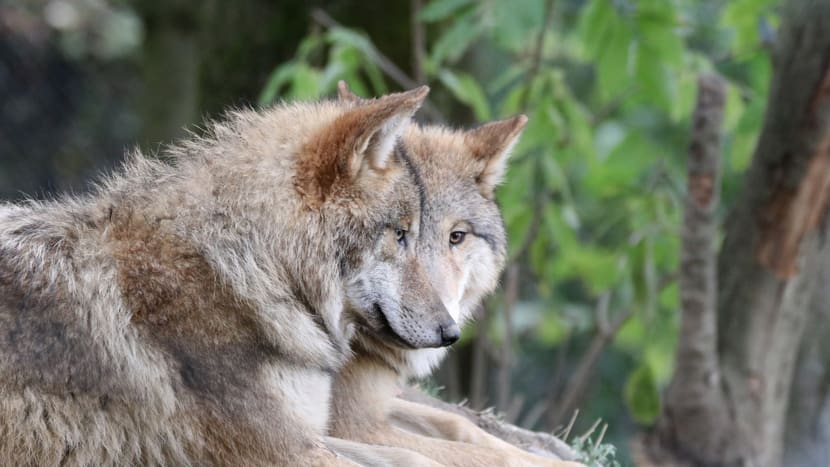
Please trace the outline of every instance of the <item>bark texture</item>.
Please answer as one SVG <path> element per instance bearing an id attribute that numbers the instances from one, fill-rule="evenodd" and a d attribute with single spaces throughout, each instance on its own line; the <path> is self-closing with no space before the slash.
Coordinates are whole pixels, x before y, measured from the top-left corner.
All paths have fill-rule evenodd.
<path id="1" fill-rule="evenodd" d="M 818 285 L 813 296 L 808 320 L 810 324 L 805 330 L 798 356 L 790 397 L 785 430 L 784 465 L 792 467 L 830 466 L 830 288 Z M 818 284 L 830 284 L 830 252 L 825 251 L 822 255 Z"/>
<path id="2" fill-rule="evenodd" d="M 717 322 L 695 318 L 695 313 L 684 299 L 682 339 L 678 351 L 678 366 L 657 431 L 651 440 L 652 452 L 662 451 L 694 465 L 776 467 L 782 465 L 784 429 L 795 360 L 808 316 L 823 248 L 830 188 L 830 2 L 797 0 L 785 6 L 774 58 L 775 68 L 764 125 L 742 195 L 728 219 L 726 234 L 718 259 Z M 685 393 L 700 403 L 698 409 L 677 397 Z M 717 336 L 716 361 L 712 362 L 712 335 Z M 685 334 L 696 336 L 693 344 Z"/>
<path id="3" fill-rule="evenodd" d="M 681 318 L 674 377 L 667 391 L 661 429 L 663 438 L 692 452 L 724 451 L 729 442 L 720 431 L 708 429 L 710 424 L 721 425 L 729 424 L 724 395 L 719 389 L 720 377 L 717 350 L 717 255 L 716 250 L 717 220 L 715 215 L 719 200 L 722 127 L 726 90 L 724 81 L 715 75 L 702 75 L 698 81 L 698 94 L 691 133 L 687 166 L 687 191 L 681 236 L 682 242 L 680 257 L 679 288 L 681 303 Z"/>

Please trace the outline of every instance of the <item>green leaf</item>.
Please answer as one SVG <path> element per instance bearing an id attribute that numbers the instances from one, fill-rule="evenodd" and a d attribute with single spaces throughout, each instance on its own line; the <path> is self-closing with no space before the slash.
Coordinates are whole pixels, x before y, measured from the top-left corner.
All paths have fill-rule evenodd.
<path id="1" fill-rule="evenodd" d="M 639 45 L 648 53 L 658 57 L 664 64 L 676 68 L 683 66 L 684 50 L 685 52 L 683 40 L 678 31 L 669 24 L 652 20 L 642 20 L 638 22 L 637 27 L 639 34 Z"/>
<path id="2" fill-rule="evenodd" d="M 612 149 L 604 160 L 592 161 L 590 168 L 583 181 L 583 188 L 588 193 L 601 198 L 610 198 L 633 189 L 639 189 L 641 180 L 647 174 L 646 169 L 651 166 L 659 153 L 659 149 L 654 146 L 648 138 L 635 132 L 626 135 L 622 142 Z"/>
<path id="3" fill-rule="evenodd" d="M 765 101 L 761 99 L 754 99 L 746 108 L 741 116 L 731 137 L 727 138 L 727 148 L 731 168 L 736 171 L 743 171 L 748 167 L 753 156 L 763 121 L 763 117 L 765 106 Z"/>
<path id="4" fill-rule="evenodd" d="M 619 18 L 615 18 L 609 24 L 607 39 L 602 47 L 597 60 L 598 87 L 600 99 L 607 101 L 617 97 L 630 86 L 630 58 L 632 35 L 629 25 Z"/>
<path id="5" fill-rule="evenodd" d="M 556 345 L 563 341 L 568 335 L 569 329 L 568 325 L 555 310 L 546 310 L 543 317 L 535 328 L 535 332 L 537 337 L 541 342 L 550 346 Z"/>
<path id="6" fill-rule="evenodd" d="M 517 211 L 509 220 L 506 217 L 505 221 L 507 225 L 507 232 L 509 241 L 508 250 L 509 257 L 516 254 L 524 241 L 530 227 L 532 219 L 532 209 L 525 208 Z"/>
<path id="7" fill-rule="evenodd" d="M 638 48 L 635 61 L 635 79 L 639 93 L 638 94 L 644 101 L 655 105 L 668 115 L 674 105 L 674 79 L 660 58 L 646 48 Z"/>
<path id="8" fill-rule="evenodd" d="M 474 0 L 433 0 L 420 11 L 418 15 L 418 19 L 424 22 L 435 22 L 443 20 L 449 17 L 459 10 L 471 4 L 474 4 Z"/>
<path id="9" fill-rule="evenodd" d="M 624 399 L 627 407 L 633 419 L 639 423 L 647 426 L 654 423 L 659 415 L 660 411 L 660 396 L 652 370 L 649 365 L 641 365 L 630 374 L 624 388 Z"/>
<path id="10" fill-rule="evenodd" d="M 489 104 L 483 91 L 476 80 L 470 75 L 466 73 L 454 73 L 448 70 L 442 70 L 439 74 L 439 79 L 452 93 L 458 100 L 470 106 L 479 121 L 485 121 L 491 119 L 491 114 Z"/>
<path id="11" fill-rule="evenodd" d="M 735 130 L 745 112 L 745 107 L 740 88 L 730 83 L 727 88 L 723 129 L 726 132 L 731 132 Z"/>
<path id="12" fill-rule="evenodd" d="M 295 58 L 299 61 L 306 61 L 318 50 L 323 46 L 323 37 L 318 34 L 312 34 L 302 41 L 298 47 L 297 53 Z"/>
<path id="13" fill-rule="evenodd" d="M 614 19 L 615 13 L 611 1 L 607 0 L 592 0 L 583 10 L 579 20 L 579 33 L 587 53 L 590 57 L 595 58 L 599 56 L 604 47 L 609 29 L 610 24 Z"/>
<path id="14" fill-rule="evenodd" d="M 545 265 L 550 261 L 549 254 L 550 240 L 547 235 L 544 235 L 544 232 L 540 231 L 536 236 L 529 249 L 528 253 L 532 268 L 538 274 L 542 274 L 544 270 Z"/>
<path id="15" fill-rule="evenodd" d="M 527 49 L 527 44 L 531 39 L 535 42 L 544 17 L 544 0 L 495 0 L 488 2 L 482 2 L 482 4 L 489 7 L 485 18 L 490 20 L 491 29 L 489 34 L 494 42 L 507 50 L 519 52 Z"/>
<path id="16" fill-rule="evenodd" d="M 646 316 L 653 316 L 657 301 L 657 285 L 656 268 L 653 250 L 653 241 L 649 236 L 645 236 L 632 250 L 630 255 L 632 284 L 634 291 L 634 303 L 638 308 L 642 309 Z"/>
<path id="17" fill-rule="evenodd" d="M 697 73 L 686 71 L 681 73 L 677 80 L 676 93 L 675 99 L 671 111 L 671 119 L 677 123 L 690 116 L 694 107 L 697 91 Z"/>
<path id="18" fill-rule="evenodd" d="M 617 261 L 616 255 L 612 252 L 595 245 L 577 245 L 561 251 L 559 260 L 555 267 L 558 277 L 562 279 L 577 279 L 583 282 L 593 294 L 599 294 L 611 288 L 617 280 L 618 274 L 616 265 Z"/>
<path id="19" fill-rule="evenodd" d="M 278 96 L 281 88 L 292 80 L 297 68 L 296 62 L 288 62 L 281 65 L 274 70 L 269 78 L 258 99 L 258 106 L 263 107 L 272 104 Z"/>
<path id="20" fill-rule="evenodd" d="M 480 22 L 475 21 L 475 16 L 472 14 L 467 14 L 457 19 L 450 28 L 443 33 L 434 44 L 429 56 L 432 68 L 439 68 L 446 63 L 454 63 L 460 59 L 474 40 L 480 36 L 483 30 Z"/>
<path id="21" fill-rule="evenodd" d="M 293 98 L 306 100 L 315 99 L 320 97 L 324 90 L 321 86 L 321 73 L 305 64 L 301 63 L 296 66 L 292 77 L 291 92 Z"/>

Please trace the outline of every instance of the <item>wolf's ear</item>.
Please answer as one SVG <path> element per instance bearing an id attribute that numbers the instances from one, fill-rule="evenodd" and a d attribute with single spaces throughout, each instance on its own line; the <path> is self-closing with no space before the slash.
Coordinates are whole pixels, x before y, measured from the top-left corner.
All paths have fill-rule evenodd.
<path id="1" fill-rule="evenodd" d="M 338 95 L 341 101 L 352 103 L 360 103 L 366 100 L 358 96 L 351 91 L 347 83 L 343 80 L 339 80 L 337 85 L 338 89 Z"/>
<path id="2" fill-rule="evenodd" d="M 294 187 L 313 205 L 318 205 L 327 199 L 338 187 L 351 186 L 368 176 L 381 181 L 392 164 L 394 147 L 398 138 L 410 122 L 412 116 L 422 104 L 429 91 L 427 85 L 406 92 L 387 95 L 376 99 L 359 101 L 356 105 L 350 106 L 331 123 L 325 127 L 308 142 L 298 162 Z"/>
<path id="3" fill-rule="evenodd" d="M 411 120 L 413 115 L 421 105 L 429 91 L 426 85 L 406 92 L 387 95 L 374 100 L 358 100 L 359 106 L 351 112 L 351 118 L 357 120 L 357 125 L 353 129 L 355 138 L 352 153 L 350 159 L 350 177 L 356 177 L 361 170 L 368 169 L 376 171 L 383 171 L 388 167 L 397 140 Z"/>
<path id="4" fill-rule="evenodd" d="M 477 176 L 476 180 L 482 195 L 489 199 L 493 198 L 495 189 L 502 180 L 505 172 L 507 160 L 528 120 L 523 114 L 512 118 L 488 123 L 465 133 L 465 143 L 475 159 L 484 163 L 483 168 Z"/>

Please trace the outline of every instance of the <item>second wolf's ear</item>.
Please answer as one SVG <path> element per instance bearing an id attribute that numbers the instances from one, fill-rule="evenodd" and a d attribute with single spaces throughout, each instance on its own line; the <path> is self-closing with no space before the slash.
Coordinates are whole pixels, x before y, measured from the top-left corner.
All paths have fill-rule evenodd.
<path id="1" fill-rule="evenodd" d="M 362 98 L 353 93 L 346 82 L 344 80 L 340 80 L 337 85 L 338 89 L 338 95 L 341 101 L 352 103 L 360 103 L 366 100 Z"/>
<path id="2" fill-rule="evenodd" d="M 483 162 L 483 169 L 477 174 L 476 181 L 483 196 L 489 199 L 493 199 L 495 189 L 502 180 L 506 169 L 506 163 L 509 156 L 528 120 L 523 114 L 512 118 L 488 123 L 465 133 L 465 142 L 474 159 Z"/>
<path id="3" fill-rule="evenodd" d="M 362 100 L 356 109 L 346 114 L 346 119 L 354 122 L 354 127 L 345 130 L 353 132 L 354 142 L 351 153 L 348 157 L 349 161 L 349 175 L 354 178 L 363 170 L 383 171 L 388 167 L 397 140 L 411 121 L 413 115 L 421 105 L 430 90 L 426 85 L 406 92 L 392 94 L 373 100 Z"/>
<path id="4" fill-rule="evenodd" d="M 304 153 L 298 162 L 294 186 L 312 206 L 321 205 L 334 191 L 346 186 L 353 186 L 365 179 L 382 180 L 394 161 L 394 147 L 399 137 L 410 122 L 413 115 L 421 105 L 429 91 L 427 85 L 406 92 L 387 95 L 374 100 L 364 100 L 347 109 L 311 139 L 304 149 Z"/>

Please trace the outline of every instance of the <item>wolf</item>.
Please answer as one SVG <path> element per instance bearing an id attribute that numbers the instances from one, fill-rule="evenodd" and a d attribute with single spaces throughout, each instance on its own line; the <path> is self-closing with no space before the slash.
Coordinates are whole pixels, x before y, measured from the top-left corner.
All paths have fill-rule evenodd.
<path id="1" fill-rule="evenodd" d="M 0 460 L 11 465 L 355 465 L 335 450 L 377 452 L 387 464 L 438 465 L 414 452 L 393 448 L 377 448 L 325 437 L 332 377 L 350 356 L 350 341 L 358 329 L 411 349 L 440 347 L 458 339 L 458 327 L 436 292 L 416 254 L 423 203 L 411 164 L 395 148 L 429 89 L 424 87 L 357 105 L 334 101 L 285 104 L 260 112 L 245 110 L 233 112 L 201 137 L 193 136 L 163 151 L 163 161 L 134 152 L 120 171 L 101 182 L 90 195 L 0 205 Z"/>
<path id="2" fill-rule="evenodd" d="M 469 131 L 458 131 L 439 126 L 410 125 L 402 135 L 402 144 L 417 168 L 417 179 L 424 195 L 418 251 L 431 283 L 455 321 L 461 325 L 470 318 L 481 299 L 495 288 L 506 259 L 506 234 L 500 211 L 494 199 L 494 192 L 503 177 L 507 160 L 527 121 L 526 116 L 520 115 L 510 119 L 489 123 Z M 425 376 L 436 366 L 446 352 L 446 347 L 416 349 L 359 329 L 353 344 L 355 355 L 336 375 L 333 390 L 330 428 L 332 436 L 367 443 L 401 447 L 419 452 L 448 466 L 493 465 L 516 466 L 552 466 L 581 465 L 537 456 L 509 444 L 483 431 L 465 418 L 396 397 L 407 378 Z M 338 85 L 341 100 L 360 106 L 365 100 L 353 94 L 342 80 Z"/>

